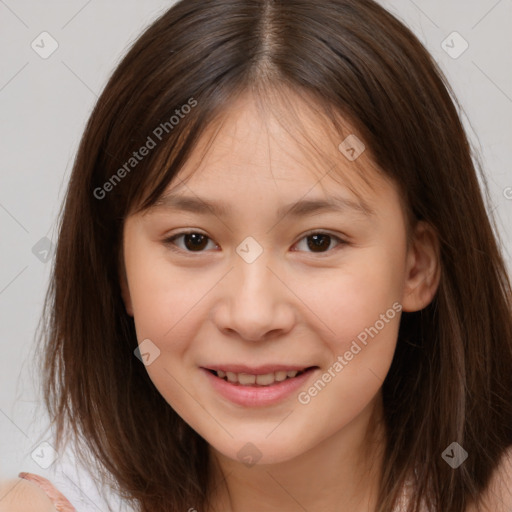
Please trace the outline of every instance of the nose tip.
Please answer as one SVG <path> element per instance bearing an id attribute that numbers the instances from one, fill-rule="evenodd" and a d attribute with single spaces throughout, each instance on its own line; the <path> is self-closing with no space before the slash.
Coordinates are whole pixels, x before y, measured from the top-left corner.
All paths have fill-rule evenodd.
<path id="1" fill-rule="evenodd" d="M 222 282 L 215 298 L 217 304 L 211 317 L 219 329 L 226 335 L 232 337 L 236 336 L 249 342 L 256 342 L 276 338 L 292 328 L 295 316 L 291 304 L 289 290 L 272 269 L 272 264 L 269 260 L 270 251 L 264 250 L 254 237 L 249 236 L 237 247 L 237 252 L 241 251 L 234 267 Z"/>

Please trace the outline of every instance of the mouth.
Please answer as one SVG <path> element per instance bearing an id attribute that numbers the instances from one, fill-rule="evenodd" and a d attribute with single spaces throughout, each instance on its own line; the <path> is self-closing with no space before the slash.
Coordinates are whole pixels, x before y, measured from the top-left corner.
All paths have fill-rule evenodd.
<path id="1" fill-rule="evenodd" d="M 210 388 L 218 395 L 232 403 L 245 408 L 256 408 L 277 405 L 290 398 L 315 377 L 320 370 L 319 366 L 301 366 L 267 365 L 256 368 L 243 365 L 225 365 L 212 368 L 200 367 Z"/>
<path id="2" fill-rule="evenodd" d="M 224 369 L 218 369 L 204 368 L 209 372 L 216 377 L 235 386 L 262 387 L 268 387 L 292 379 L 294 379 L 308 372 L 317 368 L 317 366 L 311 366 L 307 367 L 287 367 L 293 369 L 287 369 L 285 366 L 273 371 L 263 370 L 229 371 L 225 366 Z M 230 369 L 235 370 L 235 368 Z"/>

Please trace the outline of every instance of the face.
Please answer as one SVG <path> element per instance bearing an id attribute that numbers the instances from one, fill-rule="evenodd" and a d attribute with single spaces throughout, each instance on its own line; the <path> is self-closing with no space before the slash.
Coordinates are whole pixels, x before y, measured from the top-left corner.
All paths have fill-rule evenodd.
<path id="1" fill-rule="evenodd" d="M 170 195 L 153 209 L 127 217 L 124 228 L 124 258 L 126 277 L 122 289 L 127 311 L 133 316 L 141 352 L 146 353 L 146 368 L 154 385 L 176 412 L 216 450 L 228 458 L 241 461 L 248 456 L 262 463 L 276 463 L 292 459 L 346 428 L 375 402 L 394 355 L 401 311 L 420 309 L 431 300 L 436 284 L 421 277 L 432 273 L 428 244 L 407 246 L 405 221 L 396 187 L 373 168 L 366 151 L 356 159 L 370 186 L 357 175 L 354 164 L 339 151 L 334 138 L 326 137 L 319 119 L 308 118 L 308 135 L 336 166 L 329 175 L 304 154 L 303 147 L 271 116 L 261 116 L 250 97 L 242 98 L 232 107 L 205 157 L 199 148 L 166 191 Z M 304 208 L 305 201 L 331 201 L 334 208 Z M 199 206 L 183 199 L 200 200 Z M 213 202 L 217 209 L 203 207 Z"/>

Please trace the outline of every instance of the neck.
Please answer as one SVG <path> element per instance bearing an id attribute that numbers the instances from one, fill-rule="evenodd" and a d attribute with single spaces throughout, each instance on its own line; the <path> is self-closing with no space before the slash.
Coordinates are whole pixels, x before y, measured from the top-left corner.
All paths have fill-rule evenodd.
<path id="1" fill-rule="evenodd" d="M 313 448 L 289 460 L 274 464 L 247 466 L 222 454 L 210 446 L 212 493 L 208 512 L 264 512 L 318 510 L 326 512 L 368 512 L 376 509 L 382 467 L 385 436 L 382 421 L 382 398 L 380 392 L 371 403 L 349 424 L 332 436 L 323 440 Z"/>

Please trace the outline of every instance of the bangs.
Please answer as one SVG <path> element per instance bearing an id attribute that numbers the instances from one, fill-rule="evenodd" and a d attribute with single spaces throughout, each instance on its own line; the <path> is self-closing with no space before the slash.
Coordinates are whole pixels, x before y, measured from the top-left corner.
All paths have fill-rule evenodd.
<path id="1" fill-rule="evenodd" d="M 303 159 L 308 163 L 305 169 L 313 175 L 316 183 L 308 190 L 304 190 L 304 196 L 319 185 L 328 196 L 330 178 L 350 191 L 367 210 L 371 211 L 371 207 L 364 198 L 369 189 L 375 193 L 375 174 L 389 182 L 390 178 L 373 160 L 371 149 L 346 114 L 314 96 L 310 91 L 293 89 L 285 85 L 274 85 L 258 83 L 238 91 L 234 91 L 229 99 L 205 109 L 202 103 L 202 111 L 208 112 L 208 119 L 201 118 L 193 119 L 191 114 L 179 127 L 179 132 L 160 149 L 151 165 L 145 169 L 144 175 L 131 196 L 133 205 L 127 204 L 129 213 L 144 213 L 156 205 L 161 198 L 171 190 L 185 185 L 192 176 L 201 170 L 204 161 L 233 111 L 230 106 L 240 99 L 254 100 L 260 120 L 266 125 L 268 137 L 276 125 L 287 133 L 286 143 L 279 145 L 279 151 L 285 153 L 297 162 L 297 166 L 304 167 Z M 269 160 L 269 170 L 272 175 L 272 162 Z M 187 173 L 181 172 L 186 165 Z"/>

